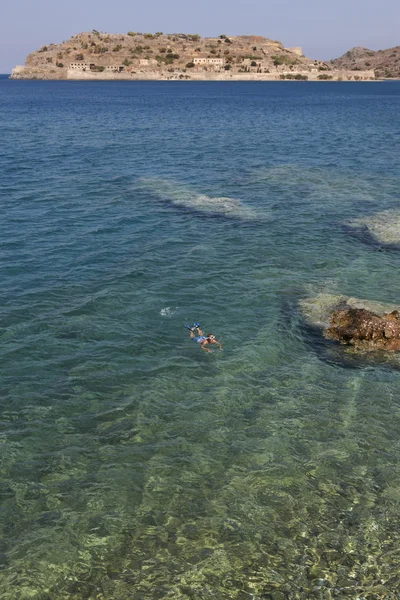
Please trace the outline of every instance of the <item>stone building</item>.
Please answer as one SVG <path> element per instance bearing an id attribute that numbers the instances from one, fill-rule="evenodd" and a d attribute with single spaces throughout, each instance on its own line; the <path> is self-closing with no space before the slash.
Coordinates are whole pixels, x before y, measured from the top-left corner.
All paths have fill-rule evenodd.
<path id="1" fill-rule="evenodd" d="M 77 62 L 73 63 L 70 63 L 69 68 L 75 70 L 85 71 L 86 70 L 90 70 L 90 68 L 94 67 L 94 64 L 85 63 L 81 62 Z"/>
<path id="2" fill-rule="evenodd" d="M 224 64 L 224 59 L 222 58 L 199 58 L 197 57 L 193 59 L 193 63 L 196 65 L 202 65 L 219 66 L 223 66 Z"/>
<path id="3" fill-rule="evenodd" d="M 85 71 L 96 70 L 96 65 L 93 63 L 89 63 L 77 62 L 75 63 L 70 63 L 69 69 L 79 71 Z M 110 65 L 104 67 L 103 70 L 106 71 L 119 73 L 125 70 L 124 66 L 120 65 Z"/>
<path id="4" fill-rule="evenodd" d="M 303 56 L 302 47 L 292 47 L 290 48 L 285 48 L 285 50 L 287 50 L 291 52 L 296 55 L 301 56 Z"/>

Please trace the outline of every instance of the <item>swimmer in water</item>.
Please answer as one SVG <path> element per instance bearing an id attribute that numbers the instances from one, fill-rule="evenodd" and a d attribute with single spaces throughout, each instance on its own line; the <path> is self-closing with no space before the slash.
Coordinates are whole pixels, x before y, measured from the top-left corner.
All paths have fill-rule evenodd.
<path id="1" fill-rule="evenodd" d="M 201 349 L 207 352 L 212 352 L 211 348 L 207 348 L 207 346 L 213 344 L 217 344 L 222 352 L 222 346 L 220 342 L 216 340 L 215 336 L 211 333 L 209 333 L 205 336 L 203 332 L 200 328 L 200 323 L 194 323 L 192 327 L 185 325 L 185 326 L 189 331 L 190 338 L 194 341 L 200 344 Z"/>

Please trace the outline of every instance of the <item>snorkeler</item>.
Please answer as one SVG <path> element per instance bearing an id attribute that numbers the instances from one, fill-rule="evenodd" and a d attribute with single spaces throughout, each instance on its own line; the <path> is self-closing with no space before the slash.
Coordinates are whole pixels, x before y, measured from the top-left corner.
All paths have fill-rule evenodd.
<path id="1" fill-rule="evenodd" d="M 220 342 L 216 340 L 215 336 L 213 334 L 209 333 L 205 336 L 203 332 L 200 328 L 200 323 L 194 323 L 192 327 L 188 325 L 184 325 L 189 331 L 190 338 L 195 342 L 200 343 L 201 349 L 207 352 L 212 352 L 212 349 L 205 347 L 210 344 L 217 344 L 222 352 L 222 346 Z M 195 334 L 197 330 L 197 336 Z"/>

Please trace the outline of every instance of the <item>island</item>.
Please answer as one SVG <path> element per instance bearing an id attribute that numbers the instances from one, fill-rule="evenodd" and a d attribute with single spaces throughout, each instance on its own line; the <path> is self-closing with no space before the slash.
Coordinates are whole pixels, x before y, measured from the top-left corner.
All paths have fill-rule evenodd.
<path id="1" fill-rule="evenodd" d="M 28 56 L 24 66 L 17 66 L 12 70 L 11 79 L 72 80 L 247 80 L 268 81 L 272 80 L 319 81 L 366 81 L 375 80 L 375 70 L 367 68 L 355 70 L 328 62 L 304 57 L 301 47 L 285 48 L 281 42 L 255 35 L 233 36 L 222 34 L 217 37 L 202 37 L 197 34 L 182 34 L 145 33 L 130 31 L 125 34 L 109 34 L 94 30 L 86 33 L 80 33 L 61 43 L 45 45 Z"/>

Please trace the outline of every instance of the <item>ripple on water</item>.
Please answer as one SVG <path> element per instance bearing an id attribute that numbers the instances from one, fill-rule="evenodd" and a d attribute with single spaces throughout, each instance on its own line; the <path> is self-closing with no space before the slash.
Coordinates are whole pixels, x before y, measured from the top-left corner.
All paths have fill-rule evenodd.
<path id="1" fill-rule="evenodd" d="M 0 182 L 5 192 L 0 230 L 1 278 L 0 303 L 2 399 L 0 414 L 0 570 L 0 596 L 6 600 L 149 599 L 299 599 L 359 596 L 369 600 L 397 591 L 397 550 L 399 546 L 399 373 L 379 368 L 344 369 L 338 360 L 321 360 L 304 332 L 298 299 L 307 318 L 322 324 L 333 297 L 370 298 L 385 304 L 396 303 L 400 283 L 395 253 L 378 252 L 343 232 L 342 223 L 393 208 L 398 186 L 393 133 L 398 113 L 398 83 L 358 85 L 220 84 L 118 83 L 9 82 L 0 78 L 0 127 L 7 131 L 5 151 L 0 154 Z M 223 341 L 224 351 L 207 354 L 191 341 L 182 324 L 197 321 Z"/>

